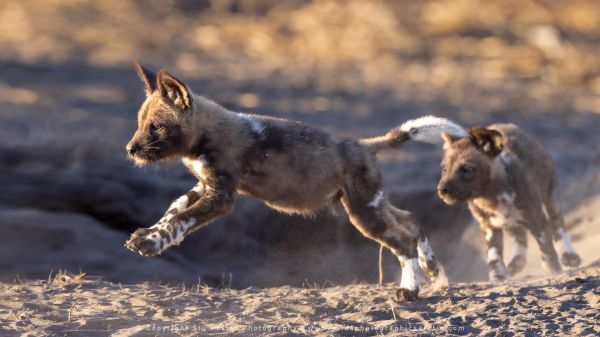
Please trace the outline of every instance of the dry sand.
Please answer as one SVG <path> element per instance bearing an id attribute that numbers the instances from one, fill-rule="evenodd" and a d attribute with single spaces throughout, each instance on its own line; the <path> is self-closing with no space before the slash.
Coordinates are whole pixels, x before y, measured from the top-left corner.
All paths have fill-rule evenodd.
<path id="1" fill-rule="evenodd" d="M 366 284 L 326 287 L 307 287 L 249 288 L 241 290 L 196 287 L 189 289 L 147 283 L 132 285 L 124 285 L 94 280 L 81 280 L 74 276 L 59 275 L 52 280 L 0 285 L 0 335 L 5 336 L 178 336 L 310 336 L 357 336 L 411 334 L 443 334 L 503 336 L 571 336 L 598 335 L 600 331 L 600 262 L 591 266 L 551 277 L 501 283 L 458 283 L 445 290 L 434 291 L 426 287 L 422 290 L 422 297 L 414 303 L 396 303 L 391 298 L 394 284 L 389 283 L 383 286 Z"/>
<path id="2" fill-rule="evenodd" d="M 598 1 L 521 1 L 510 6 L 503 0 L 442 1 L 234 1 L 245 6 L 208 6 L 209 1 L 122 1 L 0 0 L 0 231 L 0 336 L 152 336 L 253 335 L 300 336 L 422 335 L 553 336 L 598 335 L 600 254 L 600 77 Z M 376 245 L 360 236 L 345 219 L 322 215 L 309 219 L 275 214 L 257 202 L 242 198 L 230 216 L 215 222 L 160 258 L 146 260 L 123 249 L 121 245 L 135 227 L 152 225 L 172 199 L 194 184 L 190 175 L 178 166 L 137 170 L 125 159 L 122 148 L 133 132 L 135 115 L 144 94 L 130 63 L 135 57 L 156 70 L 161 66 L 188 81 L 193 89 L 235 110 L 300 120 L 350 138 L 378 135 L 406 119 L 433 112 L 471 126 L 502 122 L 518 123 L 546 144 L 557 164 L 560 196 L 569 233 L 585 267 L 549 278 L 540 268 L 539 251 L 531 239 L 526 270 L 510 283 L 459 283 L 487 278 L 478 229 L 464 207 L 445 207 L 434 194 L 441 149 L 413 144 L 380 158 L 387 187 L 397 206 L 413 211 L 425 228 L 453 283 L 448 291 L 433 292 L 425 286 L 418 302 L 399 304 L 389 300 L 394 284 L 383 286 L 363 283 L 376 280 Z M 103 276 L 102 280 L 61 275 L 42 283 L 50 271 L 60 268 Z M 225 274 L 234 290 L 202 286 L 189 290 L 198 277 L 212 286 L 222 283 Z M 396 259 L 386 256 L 387 281 L 392 281 L 399 267 Z M 172 285 L 186 281 L 187 289 Z M 172 284 L 141 283 L 155 280 Z"/>

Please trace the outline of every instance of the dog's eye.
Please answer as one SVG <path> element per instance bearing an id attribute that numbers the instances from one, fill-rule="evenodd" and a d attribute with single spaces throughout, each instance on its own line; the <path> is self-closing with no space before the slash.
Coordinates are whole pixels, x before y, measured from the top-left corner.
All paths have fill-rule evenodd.
<path id="1" fill-rule="evenodd" d="M 150 131 L 152 132 L 156 131 L 160 131 L 164 130 L 165 127 L 164 126 L 159 124 L 154 124 L 154 123 L 150 125 Z"/>
<path id="2" fill-rule="evenodd" d="M 466 173 L 470 173 L 474 171 L 475 171 L 475 166 L 467 164 L 466 164 L 460 167 L 461 172 Z"/>
<path id="3" fill-rule="evenodd" d="M 446 165 L 442 164 L 441 167 L 442 172 L 446 172 L 447 170 L 447 169 Z"/>

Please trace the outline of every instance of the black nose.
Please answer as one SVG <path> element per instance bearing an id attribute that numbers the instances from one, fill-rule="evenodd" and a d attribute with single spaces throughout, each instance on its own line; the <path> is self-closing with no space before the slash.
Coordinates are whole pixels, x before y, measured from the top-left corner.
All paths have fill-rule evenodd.
<path id="1" fill-rule="evenodd" d="M 444 195 L 448 194 L 448 190 L 447 186 L 443 185 L 445 186 L 439 186 L 438 188 L 438 192 L 443 195 Z"/>
<path id="2" fill-rule="evenodd" d="M 129 155 L 134 155 L 138 150 L 139 152 L 140 146 L 138 144 L 128 144 L 127 143 L 126 150 Z"/>

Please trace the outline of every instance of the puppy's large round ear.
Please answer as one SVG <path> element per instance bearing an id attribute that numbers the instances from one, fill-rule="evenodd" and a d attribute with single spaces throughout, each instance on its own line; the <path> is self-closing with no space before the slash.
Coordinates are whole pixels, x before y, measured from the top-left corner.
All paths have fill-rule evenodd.
<path id="1" fill-rule="evenodd" d="M 148 95 L 152 94 L 153 91 L 156 90 L 156 77 L 157 77 L 155 73 L 142 66 L 138 61 L 134 61 L 134 65 L 137 73 L 140 78 L 144 84 L 146 94 Z"/>
<path id="2" fill-rule="evenodd" d="M 502 152 L 504 144 L 503 143 L 503 137 L 501 133 L 496 130 L 488 129 L 480 127 L 476 127 L 469 130 L 469 136 L 473 144 L 477 147 L 484 153 L 492 157 L 496 156 Z"/>
<path id="3" fill-rule="evenodd" d="M 158 74 L 157 83 L 157 87 L 164 101 L 174 106 L 183 110 L 186 110 L 190 108 L 192 104 L 192 98 L 191 93 L 185 84 L 177 79 L 166 71 L 162 69 Z"/>

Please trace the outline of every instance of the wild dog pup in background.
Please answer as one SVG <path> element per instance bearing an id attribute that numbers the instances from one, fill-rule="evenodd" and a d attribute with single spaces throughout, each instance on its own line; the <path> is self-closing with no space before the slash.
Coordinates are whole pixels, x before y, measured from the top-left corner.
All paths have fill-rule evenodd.
<path id="1" fill-rule="evenodd" d="M 153 227 L 137 229 L 126 243 L 126 248 L 145 256 L 157 255 L 173 245 L 178 245 L 188 235 L 215 219 L 232 211 L 235 193 L 249 195 L 262 200 L 270 207 L 286 213 L 309 213 L 321 207 L 341 202 L 353 225 L 365 236 L 388 248 L 398 257 L 402 270 L 401 283 L 397 293 L 398 297 L 405 300 L 415 300 L 419 291 L 418 265 L 432 278 L 446 282 L 443 269 L 436 259 L 423 232 L 408 212 L 397 209 L 388 200 L 383 188 L 381 175 L 376 162 L 376 152 L 386 149 L 392 149 L 409 140 L 432 142 L 441 139 L 442 130 L 456 137 L 464 136 L 464 129 L 446 119 L 430 117 L 409 121 L 383 136 L 359 140 L 342 139 L 297 122 L 267 117 L 232 112 L 205 98 L 192 93 L 190 88 L 164 70 L 157 75 L 137 64 L 136 68 L 145 85 L 147 96 L 139 111 L 137 130 L 126 147 L 129 156 L 139 165 L 179 157 L 199 181 L 192 189 L 172 203 L 163 217 Z"/>
<path id="2" fill-rule="evenodd" d="M 549 272 L 558 272 L 562 270 L 552 239 L 560 246 L 561 261 L 564 266 L 575 267 L 582 261 L 574 249 L 566 232 L 563 220 L 554 198 L 555 174 L 551 158 L 540 143 L 528 136 L 523 130 L 512 124 L 495 124 L 486 128 L 478 127 L 470 129 L 467 137 L 458 137 L 443 133 L 445 154 L 442 164 L 442 176 L 438 186 L 438 194 L 448 205 L 467 200 L 471 212 L 480 225 L 480 229 L 487 248 L 487 259 L 490 280 L 502 280 L 521 271 L 525 267 L 527 242 L 526 228 L 532 233 L 541 251 L 543 268 Z M 503 229 L 511 239 L 512 250 L 507 269 L 503 261 Z"/>

